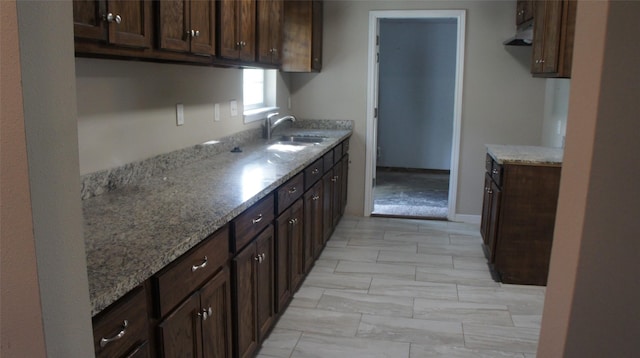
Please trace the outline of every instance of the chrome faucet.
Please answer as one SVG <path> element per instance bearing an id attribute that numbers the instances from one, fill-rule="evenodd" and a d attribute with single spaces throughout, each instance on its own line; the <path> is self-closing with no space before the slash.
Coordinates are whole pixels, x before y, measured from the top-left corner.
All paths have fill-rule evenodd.
<path id="1" fill-rule="evenodd" d="M 264 138 L 270 140 L 272 135 L 272 131 L 278 126 L 284 122 L 288 120 L 292 122 L 296 122 L 296 117 L 292 115 L 287 115 L 283 117 L 277 119 L 274 121 L 272 119 L 280 114 L 276 112 L 268 115 L 263 124 L 263 132 Z"/>

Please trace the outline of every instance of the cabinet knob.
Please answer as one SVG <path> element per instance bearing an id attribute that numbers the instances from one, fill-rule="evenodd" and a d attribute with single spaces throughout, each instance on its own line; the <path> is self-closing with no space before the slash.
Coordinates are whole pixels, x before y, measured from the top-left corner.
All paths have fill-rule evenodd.
<path id="1" fill-rule="evenodd" d="M 112 13 L 108 13 L 105 17 L 106 21 L 110 23 L 116 22 L 114 23 L 119 24 L 123 21 L 122 20 L 121 16 L 117 14 L 115 15 Z"/>
<path id="2" fill-rule="evenodd" d="M 128 325 L 129 325 L 128 320 L 124 320 L 122 325 L 122 329 L 115 335 L 111 337 L 107 338 L 101 338 L 100 343 L 100 347 L 103 348 L 109 343 L 120 339 L 124 337 L 125 336 Z"/>

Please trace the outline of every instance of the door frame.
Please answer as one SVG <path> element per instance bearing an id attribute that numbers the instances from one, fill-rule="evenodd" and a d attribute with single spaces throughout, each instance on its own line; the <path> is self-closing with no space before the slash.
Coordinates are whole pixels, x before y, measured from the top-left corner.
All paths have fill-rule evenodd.
<path id="1" fill-rule="evenodd" d="M 376 113 L 378 104 L 378 66 L 377 59 L 378 49 L 377 38 L 381 19 L 414 19 L 447 18 L 455 19 L 457 24 L 457 41 L 455 91 L 454 98 L 453 131 L 451 154 L 451 165 L 449 185 L 447 220 L 456 221 L 456 207 L 458 184 L 462 101 L 466 18 L 466 10 L 391 10 L 389 11 L 369 11 L 367 96 L 366 139 L 365 166 L 365 191 L 364 216 L 370 216 L 373 210 L 373 184 L 375 179 L 376 163 L 377 130 L 378 130 Z"/>

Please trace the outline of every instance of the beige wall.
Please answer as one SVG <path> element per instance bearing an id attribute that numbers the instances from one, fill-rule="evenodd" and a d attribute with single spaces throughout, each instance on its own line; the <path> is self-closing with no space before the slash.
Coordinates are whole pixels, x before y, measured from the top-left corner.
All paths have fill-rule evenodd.
<path id="1" fill-rule="evenodd" d="M 457 214 L 480 215 L 481 209 L 485 143 L 539 145 L 541 141 L 545 80 L 532 78 L 529 71 L 531 51 L 530 47 L 504 47 L 501 42 L 514 34 L 515 1 L 325 1 L 323 71 L 318 74 L 291 74 L 292 111 L 303 118 L 346 119 L 355 121 L 355 132 L 351 142 L 351 161 L 349 183 L 348 213 L 362 216 L 364 197 L 367 73 L 369 10 L 396 10 L 467 9 L 466 39 L 460 163 Z"/>
<path id="2" fill-rule="evenodd" d="M 640 300 L 640 227 L 637 216 L 640 211 L 640 168 L 638 164 L 640 123 L 638 119 L 640 91 L 640 71 L 637 60 L 640 56 L 640 45 L 634 37 L 640 32 L 640 1 L 580 1 L 578 7 L 574 59 L 566 146 L 549 280 L 544 310 L 538 357 L 636 357 L 640 349 L 640 311 L 637 306 Z"/>
<path id="3" fill-rule="evenodd" d="M 22 105 L 22 87 L 20 81 L 21 74 L 17 32 L 13 31 L 17 26 L 16 2 L 12 0 L 0 1 L 0 62 L 1 66 L 0 101 L 0 199 L 0 356 L 7 358 L 16 357 L 45 357 L 45 349 L 37 271 L 30 199 L 23 110 Z"/>
<path id="4" fill-rule="evenodd" d="M 97 59 L 77 58 L 76 63 L 76 75 L 80 164 L 80 173 L 84 174 L 115 167 L 200 143 L 259 126 L 259 121 L 245 125 L 241 116 L 230 117 L 229 101 L 237 99 L 240 113 L 242 109 L 242 70 L 236 69 Z M 289 93 L 286 74 L 278 76 L 277 101 L 282 113 L 286 113 Z M 184 104 L 185 125 L 176 126 L 176 103 Z M 214 103 L 220 103 L 220 122 L 214 122 Z"/>
<path id="5" fill-rule="evenodd" d="M 74 62 L 72 4 L 71 0 L 47 1 L 19 0 L 18 5 L 18 25 L 24 118 L 32 213 L 45 342 L 48 357 L 93 357 L 91 320 L 86 264 L 82 226 L 82 216 L 79 192 L 80 184 L 79 172 L 74 71 Z"/>

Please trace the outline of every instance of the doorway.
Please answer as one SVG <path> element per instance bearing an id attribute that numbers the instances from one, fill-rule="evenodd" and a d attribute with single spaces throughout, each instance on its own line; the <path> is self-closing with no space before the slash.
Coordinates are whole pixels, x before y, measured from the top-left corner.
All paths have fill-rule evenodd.
<path id="1" fill-rule="evenodd" d="M 371 215 L 455 220 L 455 201 L 457 190 L 457 182 L 464 40 L 464 10 L 440 11 L 374 11 L 370 13 L 368 101 L 365 190 L 365 216 Z"/>

